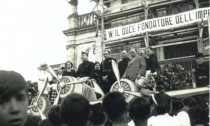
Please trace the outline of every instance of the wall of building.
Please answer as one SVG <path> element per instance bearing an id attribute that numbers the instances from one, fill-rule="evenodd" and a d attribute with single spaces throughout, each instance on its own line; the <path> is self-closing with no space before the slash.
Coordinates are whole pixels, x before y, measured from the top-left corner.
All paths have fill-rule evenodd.
<path id="1" fill-rule="evenodd" d="M 116 40 L 107 41 L 105 37 L 104 45 L 105 43 L 105 48 L 111 50 L 112 56 L 119 60 L 120 60 L 120 53 L 123 49 L 128 50 L 132 47 L 135 47 L 139 50 L 146 48 L 145 35 L 149 38 L 149 46 L 155 48 L 155 52 L 157 53 L 159 62 L 162 63 L 170 62 L 174 63 L 191 64 L 187 66 L 192 66 L 194 62 L 194 54 L 199 51 L 200 52 L 204 52 L 207 56 L 209 51 L 204 48 L 209 45 L 208 40 L 209 34 L 208 36 L 207 23 L 205 22 L 198 22 L 187 26 L 169 29 L 170 30 L 163 30 L 155 32 L 150 32 L 143 35 L 137 35 Z M 168 0 L 147 0 L 147 2 L 144 0 L 114 0 L 109 3 L 105 4 L 109 6 L 108 8 L 104 10 L 104 24 L 105 30 L 108 29 L 130 24 L 136 23 L 142 21 L 146 19 L 151 19 L 180 13 L 195 9 L 201 7 L 209 7 L 209 0 L 198 0 L 198 5 L 195 4 L 196 0 L 178 0 L 174 1 Z M 95 38 L 97 27 L 97 20 L 101 21 L 100 20 L 100 15 L 97 19 L 96 13 L 91 13 L 83 15 L 77 15 L 75 20 L 69 19 L 70 26 L 72 23 L 76 23 L 75 27 L 69 27 L 69 29 L 65 30 L 64 33 L 68 38 L 67 46 L 68 54 L 68 59 L 73 60 L 76 67 L 82 62 L 80 58 L 81 52 L 90 48 L 95 44 L 96 36 Z M 185 47 L 192 47 L 194 48 L 189 48 L 189 52 L 185 50 Z M 145 13 L 148 8 L 148 15 L 145 17 Z M 205 32 L 200 36 L 201 29 Z"/>

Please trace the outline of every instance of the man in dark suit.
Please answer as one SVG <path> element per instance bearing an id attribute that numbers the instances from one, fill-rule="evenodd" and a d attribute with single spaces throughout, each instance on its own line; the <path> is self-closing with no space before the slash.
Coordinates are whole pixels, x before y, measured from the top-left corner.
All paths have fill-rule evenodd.
<path id="1" fill-rule="evenodd" d="M 89 61 L 88 60 L 88 53 L 84 52 L 82 52 L 82 61 L 83 61 L 79 66 L 77 72 L 78 77 L 88 77 L 92 78 L 93 77 L 94 69 L 94 63 Z"/>
<path id="2" fill-rule="evenodd" d="M 127 78 L 134 82 L 135 82 L 136 79 L 140 79 L 141 76 L 145 76 L 146 66 L 145 60 L 143 56 L 139 56 L 137 53 L 137 50 L 133 48 L 130 51 L 130 55 L 132 59 L 129 62 L 124 75 L 123 74 L 123 78 Z"/>
<path id="3" fill-rule="evenodd" d="M 103 88 L 104 93 L 110 92 L 109 91 L 113 83 L 116 82 L 116 78 L 114 73 L 113 70 L 112 65 L 112 61 L 113 59 L 116 63 L 116 59 L 112 58 L 110 54 L 110 51 L 109 50 L 105 50 L 104 53 L 105 60 L 102 61 L 101 66 L 102 78 L 104 82 L 104 87 L 103 85 L 104 89 Z"/>
<path id="4" fill-rule="evenodd" d="M 151 73 L 157 72 L 160 68 L 157 57 L 157 55 L 156 55 L 151 47 L 147 47 L 145 51 L 145 52 L 148 57 L 146 61 L 147 66 L 146 69 L 147 70 L 151 70 Z"/>
<path id="5" fill-rule="evenodd" d="M 123 60 L 119 61 L 118 65 L 120 76 L 120 78 L 123 76 L 126 69 L 129 61 L 130 61 L 130 58 L 128 58 L 128 55 L 126 50 L 123 50 L 122 53 L 122 59 Z"/>
<path id="6" fill-rule="evenodd" d="M 197 65 L 195 69 L 194 69 L 191 71 L 195 73 L 195 75 L 197 87 L 201 87 L 209 85 L 209 61 L 205 61 L 205 59 L 203 53 L 198 53 L 195 55 L 196 61 L 196 65 Z"/>

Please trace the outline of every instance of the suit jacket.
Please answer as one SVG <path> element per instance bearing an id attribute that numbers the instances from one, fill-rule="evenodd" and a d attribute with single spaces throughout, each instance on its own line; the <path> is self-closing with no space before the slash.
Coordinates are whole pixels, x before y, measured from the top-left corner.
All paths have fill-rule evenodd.
<path id="1" fill-rule="evenodd" d="M 79 65 L 77 73 L 78 77 L 88 77 L 92 78 L 93 77 L 94 69 L 94 63 L 89 61 L 85 61 L 83 62 Z"/>
<path id="2" fill-rule="evenodd" d="M 152 73 L 157 72 L 160 68 L 158 61 L 157 56 L 156 54 L 153 54 L 149 56 L 148 60 L 146 60 L 147 66 L 146 70 L 147 68 L 147 70 L 151 70 Z"/>
<path id="3" fill-rule="evenodd" d="M 134 59 L 130 60 L 126 69 L 125 74 L 126 78 L 131 79 L 129 80 L 135 81 L 138 74 L 142 76 L 145 76 L 146 67 L 146 63 L 144 57 L 137 55 L 136 56 Z"/>
<path id="4" fill-rule="evenodd" d="M 118 62 L 118 66 L 120 75 L 120 78 L 123 76 L 127 67 L 128 63 L 130 60 L 129 58 L 123 58 L 122 60 Z"/>

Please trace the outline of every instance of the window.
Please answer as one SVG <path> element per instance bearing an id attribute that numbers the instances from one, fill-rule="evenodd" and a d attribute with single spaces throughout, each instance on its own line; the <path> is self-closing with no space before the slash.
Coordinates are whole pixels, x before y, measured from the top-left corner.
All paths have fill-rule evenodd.
<path id="1" fill-rule="evenodd" d="M 197 43 L 195 42 L 193 43 L 189 43 L 180 45 L 176 45 L 164 47 L 164 51 L 165 59 L 169 59 L 174 58 L 182 57 L 194 55 L 196 54 L 198 50 L 197 47 Z"/>

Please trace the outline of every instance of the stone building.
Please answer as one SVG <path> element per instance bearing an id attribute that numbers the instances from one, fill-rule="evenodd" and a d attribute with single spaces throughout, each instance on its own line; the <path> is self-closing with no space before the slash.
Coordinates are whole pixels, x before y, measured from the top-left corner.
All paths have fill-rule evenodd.
<path id="1" fill-rule="evenodd" d="M 96 36 L 99 32 L 104 33 L 101 30 L 101 26 L 102 17 L 101 12 L 97 10 L 93 12 L 81 15 L 78 15 L 77 10 L 77 5 L 70 4 L 72 13 L 68 16 L 69 26 L 64 32 L 67 37 L 67 43 L 66 48 L 68 52 L 67 58 L 74 63 L 75 69 L 77 69 L 77 67 L 81 62 L 80 55 L 82 51 L 88 51 L 90 55 L 90 60 L 95 61 L 101 61 L 103 56 L 102 54 L 103 46 L 107 49 L 111 50 L 111 53 L 113 57 L 119 60 L 120 58 L 120 52 L 125 49 L 128 50 L 133 46 L 139 50 L 146 47 L 146 46 L 150 46 L 154 48 L 157 55 L 160 63 L 164 63 L 169 62 L 174 63 L 178 63 L 182 64 L 185 68 L 190 69 L 195 62 L 194 58 L 195 52 L 203 52 L 208 59 L 209 56 L 208 51 L 209 43 L 208 20 L 198 20 L 192 23 L 186 23 L 186 21 L 196 17 L 188 17 L 188 19 L 184 16 L 182 17 L 181 13 L 192 11 L 201 8 L 207 8 L 208 11 L 203 12 L 200 16 L 206 16 L 210 15 L 209 6 L 209 0 L 104 0 L 104 6 L 107 6 L 103 9 L 104 29 L 105 33 L 103 42 L 101 42 L 100 33 L 98 38 Z M 153 19 L 162 18 L 166 21 L 165 17 L 174 15 L 181 16 L 176 20 L 179 22 L 185 20 L 185 25 L 179 26 L 173 26 L 169 28 L 160 28 L 157 30 L 149 30 L 145 32 L 133 34 L 122 37 L 112 39 L 108 39 L 109 33 L 110 29 L 118 29 L 124 26 L 129 26 L 130 29 L 132 25 L 137 23 Z"/>

